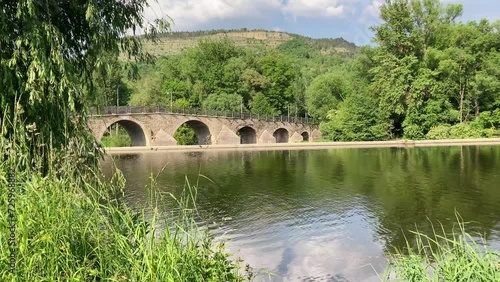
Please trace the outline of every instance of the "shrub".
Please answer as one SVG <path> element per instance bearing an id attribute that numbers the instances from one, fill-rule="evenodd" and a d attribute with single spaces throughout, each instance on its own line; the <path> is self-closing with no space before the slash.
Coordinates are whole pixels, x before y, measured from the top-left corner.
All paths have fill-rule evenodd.
<path id="1" fill-rule="evenodd" d="M 404 137 L 407 139 L 415 140 L 419 140 L 424 138 L 424 134 L 421 127 L 417 125 L 413 124 L 411 124 L 406 126 L 405 126 L 403 130 L 404 132 Z"/>
<path id="2" fill-rule="evenodd" d="M 485 130 L 480 128 L 474 123 L 460 123 L 453 126 L 446 124 L 439 125 L 433 128 L 426 134 L 426 138 L 431 140 L 442 139 L 459 139 L 476 138 L 480 138 L 489 137 L 493 135 L 493 130 Z"/>
<path id="3" fill-rule="evenodd" d="M 458 123 L 460 124 L 453 125 L 450 129 L 450 138 L 453 139 L 478 138 L 486 137 L 485 136 L 483 130 L 473 126 L 472 124 L 468 123 Z"/>
<path id="4" fill-rule="evenodd" d="M 426 134 L 426 138 L 432 140 L 446 139 L 450 138 L 450 133 L 451 125 L 446 124 L 442 124 L 431 128 L 429 132 Z"/>

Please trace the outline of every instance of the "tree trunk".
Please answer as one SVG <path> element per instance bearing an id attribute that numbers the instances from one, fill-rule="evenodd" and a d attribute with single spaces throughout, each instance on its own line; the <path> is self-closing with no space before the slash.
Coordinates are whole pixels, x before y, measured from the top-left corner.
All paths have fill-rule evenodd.
<path id="1" fill-rule="evenodd" d="M 464 96 L 464 90 L 462 86 L 460 86 L 460 110 L 459 108 L 460 114 L 459 112 L 460 118 L 460 123 L 464 122 L 463 121 L 463 112 Z"/>
<path id="2" fill-rule="evenodd" d="M 479 101 L 479 97 L 477 95 L 475 98 L 475 116 L 476 118 L 479 117 L 480 111 Z"/>

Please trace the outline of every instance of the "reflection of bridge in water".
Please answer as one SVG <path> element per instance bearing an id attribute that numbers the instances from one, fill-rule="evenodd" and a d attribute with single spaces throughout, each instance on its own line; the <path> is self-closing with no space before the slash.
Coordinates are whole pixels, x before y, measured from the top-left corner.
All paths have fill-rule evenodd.
<path id="1" fill-rule="evenodd" d="M 154 106 L 140 107 L 110 107 L 102 111 L 94 111 L 89 119 L 89 125 L 98 142 L 113 124 L 117 124 L 124 128 L 131 138 L 132 146 L 165 146 L 178 144 L 173 135 L 183 123 L 193 129 L 200 145 L 219 144 L 261 144 L 272 143 L 309 142 L 322 137 L 317 125 L 311 118 L 283 116 L 278 117 L 245 113 L 193 110 L 195 109 L 166 110 L 166 108 Z"/>

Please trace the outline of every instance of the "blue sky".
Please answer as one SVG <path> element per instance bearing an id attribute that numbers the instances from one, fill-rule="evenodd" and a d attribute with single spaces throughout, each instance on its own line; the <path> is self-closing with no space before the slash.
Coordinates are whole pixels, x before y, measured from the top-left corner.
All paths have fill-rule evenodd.
<path id="1" fill-rule="evenodd" d="M 147 17 L 167 15 L 174 20 L 173 31 L 184 31 L 217 29 L 260 28 L 270 30 L 277 30 L 295 33 L 315 38 L 328 37 L 342 37 L 359 45 L 369 44 L 372 36 L 369 30 L 370 26 L 379 24 L 378 13 L 378 8 L 385 0 L 151 0 L 152 10 L 147 11 Z M 462 3 L 464 7 L 463 21 L 485 19 L 500 20 L 500 0 L 445 0 L 444 2 Z"/>

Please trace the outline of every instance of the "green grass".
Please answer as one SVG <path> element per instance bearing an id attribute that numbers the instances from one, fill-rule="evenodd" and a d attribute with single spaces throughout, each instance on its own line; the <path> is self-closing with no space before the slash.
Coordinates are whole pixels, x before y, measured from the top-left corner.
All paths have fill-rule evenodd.
<path id="1" fill-rule="evenodd" d="M 130 147 L 131 145 L 131 141 L 129 136 L 127 135 L 110 135 L 108 136 L 104 136 L 101 141 L 103 147 Z"/>
<path id="2" fill-rule="evenodd" d="M 104 135 L 101 140 L 102 146 L 107 147 L 127 147 L 131 146 L 132 143 L 130 138 L 128 134 L 123 128 L 124 127 L 119 127 L 119 131 L 117 132 L 113 129 L 110 130 L 109 133 Z"/>
<path id="3" fill-rule="evenodd" d="M 0 273 L 0 281 L 218 281 L 243 281 L 238 263 L 230 260 L 222 245 L 215 245 L 207 233 L 200 231 L 194 222 L 195 208 L 193 187 L 186 185 L 186 196 L 178 200 L 179 206 L 168 208 L 182 212 L 174 214 L 159 214 L 157 207 L 162 204 L 161 198 L 154 187 L 154 180 L 148 187 L 151 197 L 149 203 L 140 210 L 133 210 L 121 201 L 124 179 L 118 171 L 110 180 L 104 180 L 99 171 L 91 169 L 83 170 L 65 151 L 49 157 L 50 168 L 41 172 L 37 167 L 40 160 L 27 158 L 23 152 L 24 148 L 17 148 L 13 154 L 11 143 L 0 136 L 0 151 L 3 157 L 10 156 L 7 161 L 0 163 Z M 17 252 L 15 273 L 10 273 L 9 230 L 7 208 L 8 198 L 7 181 L 8 166 L 16 168 L 16 224 Z"/>
<path id="4" fill-rule="evenodd" d="M 436 231 L 430 236 L 415 231 L 416 239 L 414 244 L 407 243 L 407 249 L 398 251 L 391 259 L 391 262 L 384 279 L 386 281 L 406 281 L 410 282 L 443 281 L 463 282 L 467 281 L 482 282 L 500 281 L 500 253 L 490 250 L 482 238 L 479 243 L 476 238 L 466 233 L 463 222 L 459 218 L 458 229 L 449 236 L 442 230 L 443 235 L 439 235 Z"/>
<path id="5" fill-rule="evenodd" d="M 316 139 L 312 142 L 335 142 L 329 139 L 323 138 L 318 138 L 320 139 Z"/>

